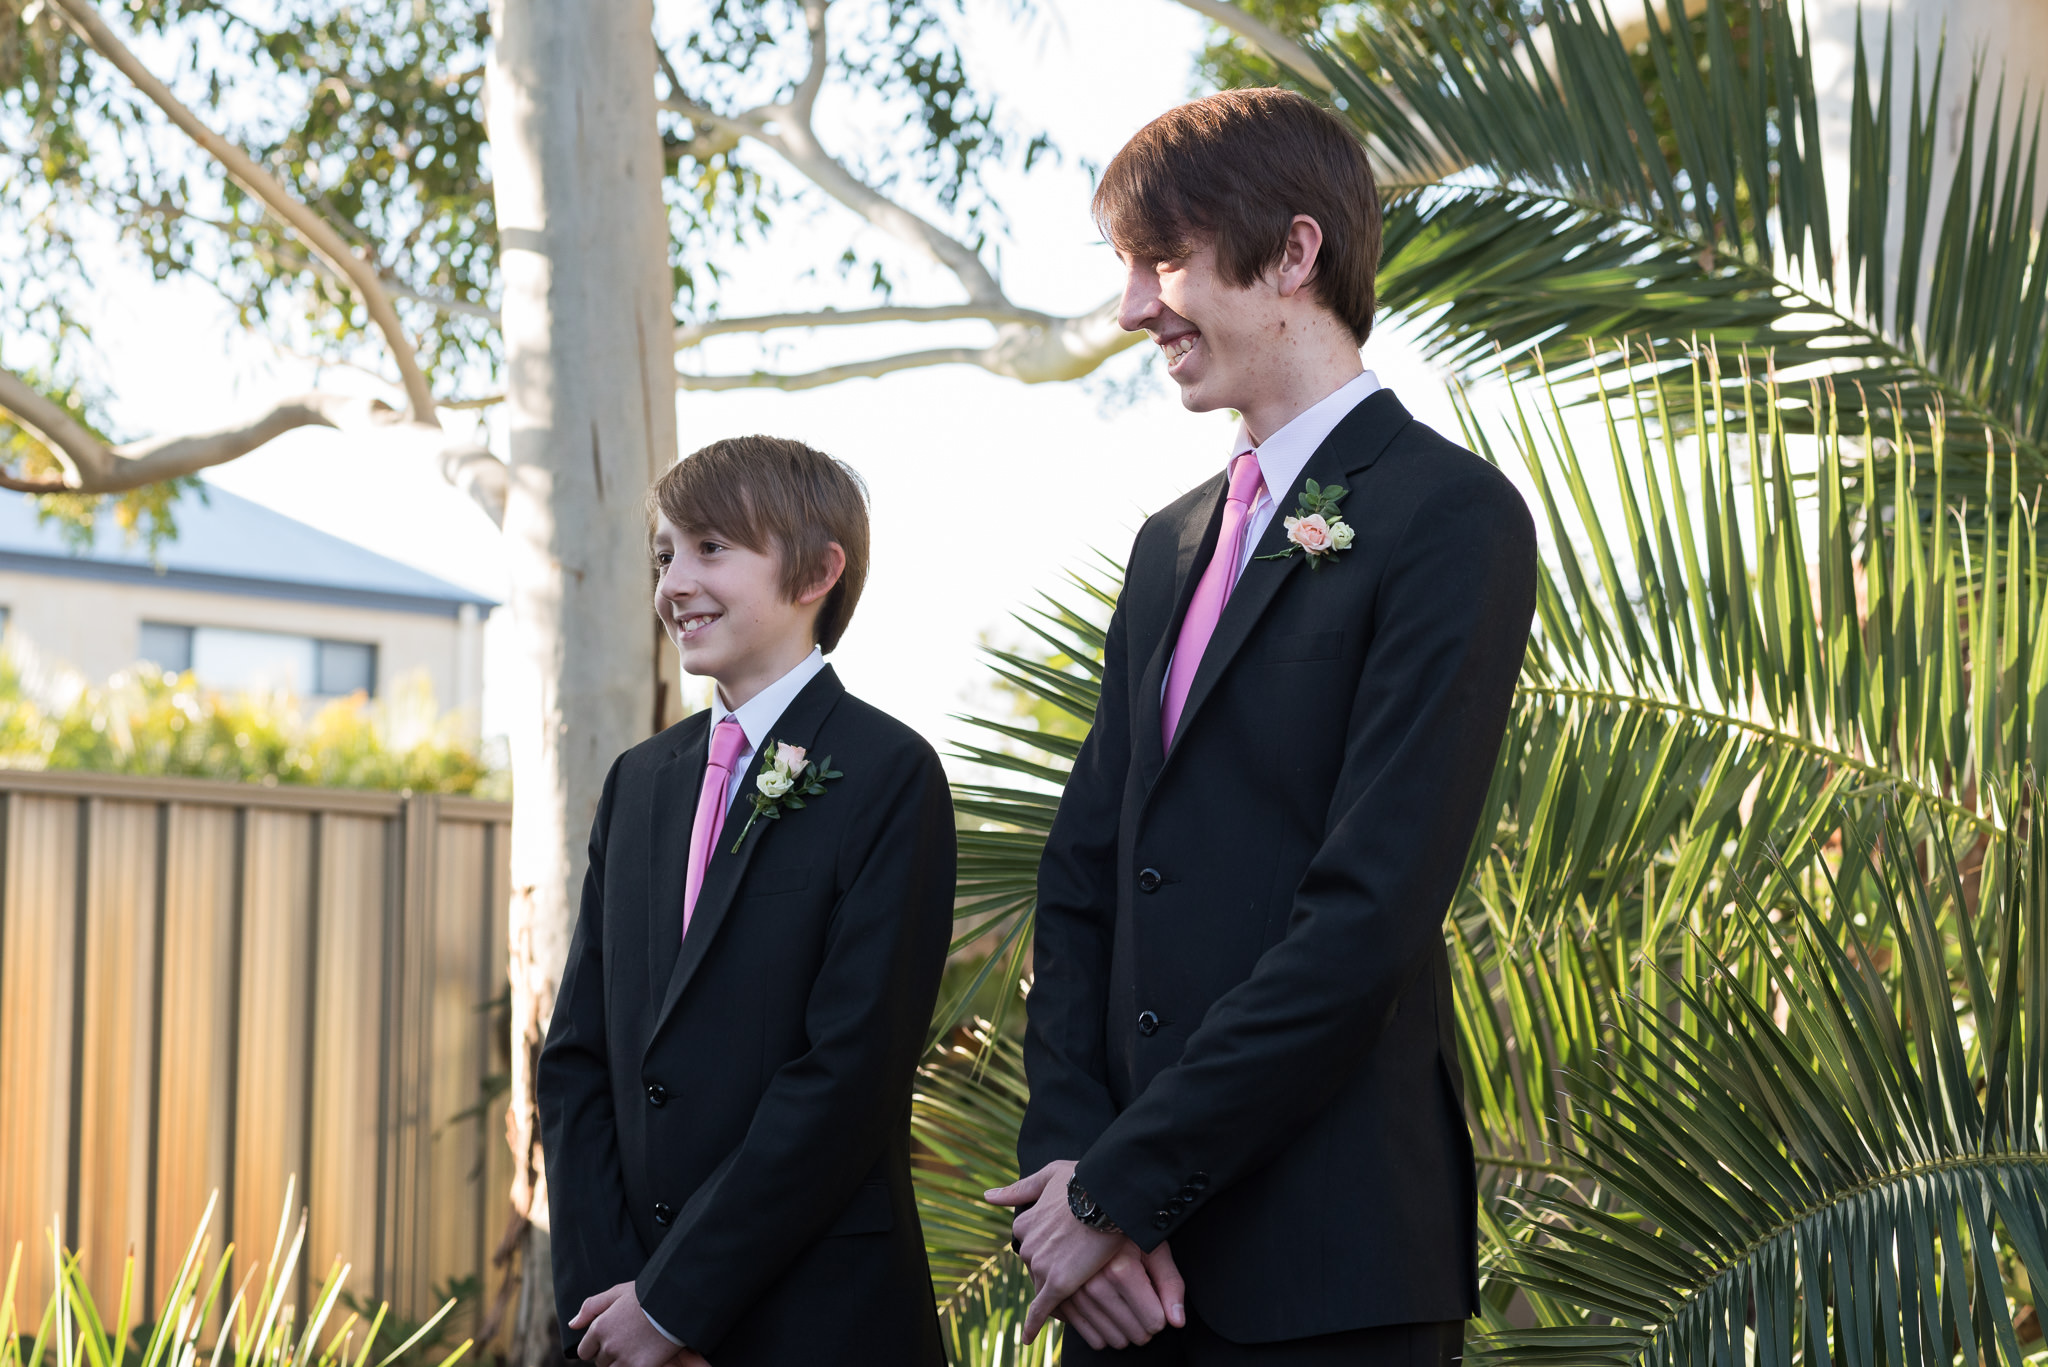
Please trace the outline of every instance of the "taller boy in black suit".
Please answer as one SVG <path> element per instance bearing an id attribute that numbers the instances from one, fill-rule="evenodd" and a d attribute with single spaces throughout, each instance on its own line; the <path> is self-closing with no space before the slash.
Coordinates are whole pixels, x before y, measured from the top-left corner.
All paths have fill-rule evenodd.
<path id="1" fill-rule="evenodd" d="M 1105 172 L 1095 209 L 1129 273 L 1120 322 L 1152 334 L 1190 410 L 1236 409 L 1243 416 L 1227 469 L 1142 526 L 1109 630 L 1098 718 L 1068 783 L 1041 867 L 1026 1059 L 1032 1093 L 1020 1140 L 1021 1182 L 990 1197 L 1017 1206 L 1020 1248 L 1039 1288 L 1029 1327 L 1056 1312 L 1068 1321 L 1067 1364 L 1437 1364 L 1456 1356 L 1476 1301 L 1475 1196 L 1442 925 L 1478 821 L 1533 616 L 1535 539 L 1523 501 L 1493 467 L 1414 420 L 1359 362 L 1373 314 L 1380 213 L 1364 152 L 1334 117 L 1291 93 L 1231 91 L 1173 110 L 1139 133 Z"/>
<path id="2" fill-rule="evenodd" d="M 948 788 L 934 751 L 910 729 L 847 693 L 821 655 L 837 643 L 861 592 L 869 541 L 861 488 L 840 464 L 799 443 L 759 437 L 717 443 L 677 464 L 653 488 L 656 608 L 688 671 L 717 681 L 714 706 L 624 753 L 607 779 L 592 832 L 589 877 L 537 1079 L 551 1201 L 555 1288 L 569 1351 L 606 1367 L 760 1367 L 881 1363 L 941 1367 L 944 1362 L 908 1162 L 910 1092 L 950 937 L 956 844 Z"/>

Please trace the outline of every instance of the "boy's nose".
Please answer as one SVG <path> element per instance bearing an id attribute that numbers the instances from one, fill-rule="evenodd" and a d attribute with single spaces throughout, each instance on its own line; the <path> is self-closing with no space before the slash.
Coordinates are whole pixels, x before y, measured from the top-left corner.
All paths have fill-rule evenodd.
<path id="1" fill-rule="evenodd" d="M 1129 273 L 1119 309 L 1118 322 L 1124 331 L 1137 331 L 1161 314 L 1162 310 L 1156 277 L 1150 272 L 1133 270 Z"/>

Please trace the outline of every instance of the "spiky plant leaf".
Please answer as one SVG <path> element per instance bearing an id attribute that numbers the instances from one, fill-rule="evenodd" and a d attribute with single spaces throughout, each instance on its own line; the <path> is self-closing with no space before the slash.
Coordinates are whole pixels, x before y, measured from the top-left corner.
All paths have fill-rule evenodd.
<path id="1" fill-rule="evenodd" d="M 1802 1362 L 1905 1363 L 2022 1359 L 2004 1265 L 2016 1265 L 2034 1286 L 2048 1273 L 2048 1136 L 2040 1104 L 2048 1071 L 2040 1004 L 2048 998 L 2048 841 L 2004 832 L 1997 876 L 1971 884 L 1938 836 L 1935 855 L 1896 812 L 1853 897 L 1831 884 L 1824 906 L 1804 897 L 1798 880 L 1780 877 L 1772 905 L 1790 913 L 1777 925 L 1759 898 L 1746 901 L 1736 953 L 1714 953 L 1694 978 L 1670 980 L 1691 1019 L 1638 997 L 1626 1003 L 1631 1032 L 1654 1047 L 1617 1051 L 1574 1074 L 1576 1145 L 1586 1181 L 1534 1194 L 1531 1232 L 1508 1255 L 1519 1284 L 1580 1311 L 1571 1321 L 1493 1334 L 1480 1355 L 1498 1363 L 1703 1363 L 1738 1356 L 1766 1367 Z M 1949 929 L 1975 898 L 1985 943 L 1965 934 L 1953 960 Z"/>
<path id="2" fill-rule="evenodd" d="M 1541 362 L 1555 376 L 1585 375 L 1585 339 L 1645 338 L 1672 363 L 1694 341 L 1773 355 L 1787 373 L 1837 375 L 1849 410 L 1878 427 L 1897 421 L 1924 437 L 1931 412 L 1946 410 L 1958 450 L 1979 451 L 1985 433 L 2021 454 L 2033 479 L 2048 471 L 2048 273 L 2037 187 L 2040 93 L 2007 88 L 1994 70 L 1957 77 L 1940 49 L 1898 55 L 1888 17 L 1881 37 L 1857 31 L 1848 129 L 1847 190 L 1828 186 L 1812 43 L 1791 0 L 1709 1 L 1704 17 L 1689 21 L 1678 2 L 1649 6 L 1647 49 L 1657 99 L 1648 99 L 1636 61 L 1598 0 L 1544 0 L 1540 29 L 1466 5 L 1384 4 L 1407 21 L 1360 29 L 1363 65 L 1331 47 L 1317 51 L 1344 112 L 1387 162 L 1382 302 L 1418 320 L 1428 347 L 1465 370 L 1491 369 L 1498 347 L 1524 375 Z M 1720 391 L 1680 391 L 1688 413 L 1698 399 L 1741 407 L 1740 374 L 1730 370 Z M 1949 138 L 1962 174 L 1947 176 L 1936 145 Z M 1811 428 L 1814 411 L 1794 408 L 1782 420 Z"/>

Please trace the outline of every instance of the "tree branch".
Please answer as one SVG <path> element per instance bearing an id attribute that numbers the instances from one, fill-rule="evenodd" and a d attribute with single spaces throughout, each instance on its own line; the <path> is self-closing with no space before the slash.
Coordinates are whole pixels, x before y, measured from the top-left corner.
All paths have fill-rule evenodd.
<path id="1" fill-rule="evenodd" d="M 677 373 L 677 389 L 692 392 L 767 388 L 791 392 L 823 386 L 854 378 L 873 378 L 899 371 L 950 364 L 969 364 L 1028 384 L 1081 378 L 1142 338 L 1143 332 L 1125 332 L 1115 323 L 1119 300 L 1114 298 L 1089 313 L 1072 318 L 1053 318 L 1039 324 L 1011 324 L 1000 327 L 995 344 L 981 348 L 960 347 L 932 349 L 790 375 L 758 371 L 743 375 L 699 376 Z"/>
<path id="2" fill-rule="evenodd" d="M 1178 0 L 1182 5 L 1203 15 L 1254 46 L 1316 88 L 1327 93 L 1333 93 L 1334 86 L 1306 49 L 1268 25 L 1241 10 L 1226 0 Z"/>
<path id="3" fill-rule="evenodd" d="M 750 137 L 767 145 L 815 185 L 872 224 L 914 248 L 959 279 L 971 302 L 987 307 L 1010 307 L 1009 301 L 976 252 L 920 216 L 899 205 L 855 176 L 820 145 L 810 118 L 830 61 L 825 13 L 829 0 L 808 0 L 806 18 L 812 46 L 809 69 L 789 102 L 730 115 L 720 114 L 687 98 L 678 88 L 661 106 L 734 137 Z"/>
<path id="4" fill-rule="evenodd" d="M 431 423 L 434 410 L 432 394 L 377 270 L 351 250 L 332 224 L 304 204 L 242 150 L 209 128 L 136 58 L 105 23 L 89 0 L 50 0 L 53 7 L 104 57 L 240 184 L 304 239 L 312 251 L 351 283 L 393 353 L 414 419 Z"/>
<path id="5" fill-rule="evenodd" d="M 826 11 L 830 0 L 806 0 L 804 8 L 811 49 L 809 69 L 793 94 L 788 106 L 790 117 L 807 127 L 811 124 L 817 97 L 822 88 L 828 68 L 828 44 L 826 28 Z"/>
<path id="6" fill-rule="evenodd" d="M 934 349 L 863 362 L 834 366 L 794 375 L 758 371 L 743 375 L 695 376 L 678 372 L 676 379 L 677 390 L 688 392 L 718 392 L 742 389 L 769 388 L 792 392 L 829 385 L 851 378 L 872 378 L 898 371 L 949 364 L 977 364 L 982 353 L 977 348 L 955 347 Z"/>
<path id="7" fill-rule="evenodd" d="M 784 329 L 863 325 L 886 322 L 930 322 L 970 320 L 1042 326 L 1054 324 L 1059 320 L 1042 312 L 1014 307 L 963 304 L 934 306 L 886 306 L 849 310 L 824 310 L 708 320 L 677 326 L 674 345 L 678 351 L 689 349 L 714 336 L 743 333 L 752 334 Z"/>
<path id="8" fill-rule="evenodd" d="M 340 411 L 362 402 L 314 392 L 283 401 L 251 422 L 202 433 L 109 447 L 58 404 L 43 396 L 12 372 L 0 367 L 0 406 L 58 457 L 66 473 L 57 481 L 26 481 L 7 476 L 6 487 L 26 492 L 117 493 L 188 474 L 235 459 L 291 430 L 306 426 L 338 427 Z"/>
<path id="9" fill-rule="evenodd" d="M 198 223 L 244 243 L 253 251 L 296 268 L 310 269 L 347 285 L 347 278 L 340 275 L 320 256 L 299 250 L 288 243 L 280 247 L 270 247 L 255 239 L 248 231 L 248 225 L 231 220 L 217 220 L 169 202 L 139 202 L 131 213 Z M 439 312 L 478 318 L 496 324 L 499 320 L 499 312 L 487 305 L 415 290 L 391 278 L 388 273 L 380 271 L 379 278 L 392 298 L 420 304 Z"/>
<path id="10" fill-rule="evenodd" d="M 108 446 L 69 413 L 12 372 L 0 367 L 0 408 L 36 437 L 57 458 L 65 473 L 55 480 L 25 480 L 0 470 L 0 488 L 35 494 L 58 493 L 112 494 L 191 474 L 240 457 L 297 428 L 311 426 L 345 429 L 368 425 L 434 442 L 442 475 L 478 503 L 496 524 L 502 525 L 508 475 L 505 464 L 481 446 L 450 441 L 437 425 L 414 423 L 387 404 L 316 391 L 284 400 L 250 422 L 203 433 Z"/>

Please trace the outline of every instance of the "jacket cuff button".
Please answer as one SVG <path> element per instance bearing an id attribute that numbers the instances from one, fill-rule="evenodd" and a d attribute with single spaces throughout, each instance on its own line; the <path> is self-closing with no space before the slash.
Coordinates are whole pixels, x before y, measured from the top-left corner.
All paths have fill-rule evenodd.
<path id="1" fill-rule="evenodd" d="M 1171 1210 L 1163 1209 L 1155 1213 L 1153 1224 L 1155 1228 L 1163 1231 L 1170 1228 L 1174 1220 L 1174 1214 Z"/>

